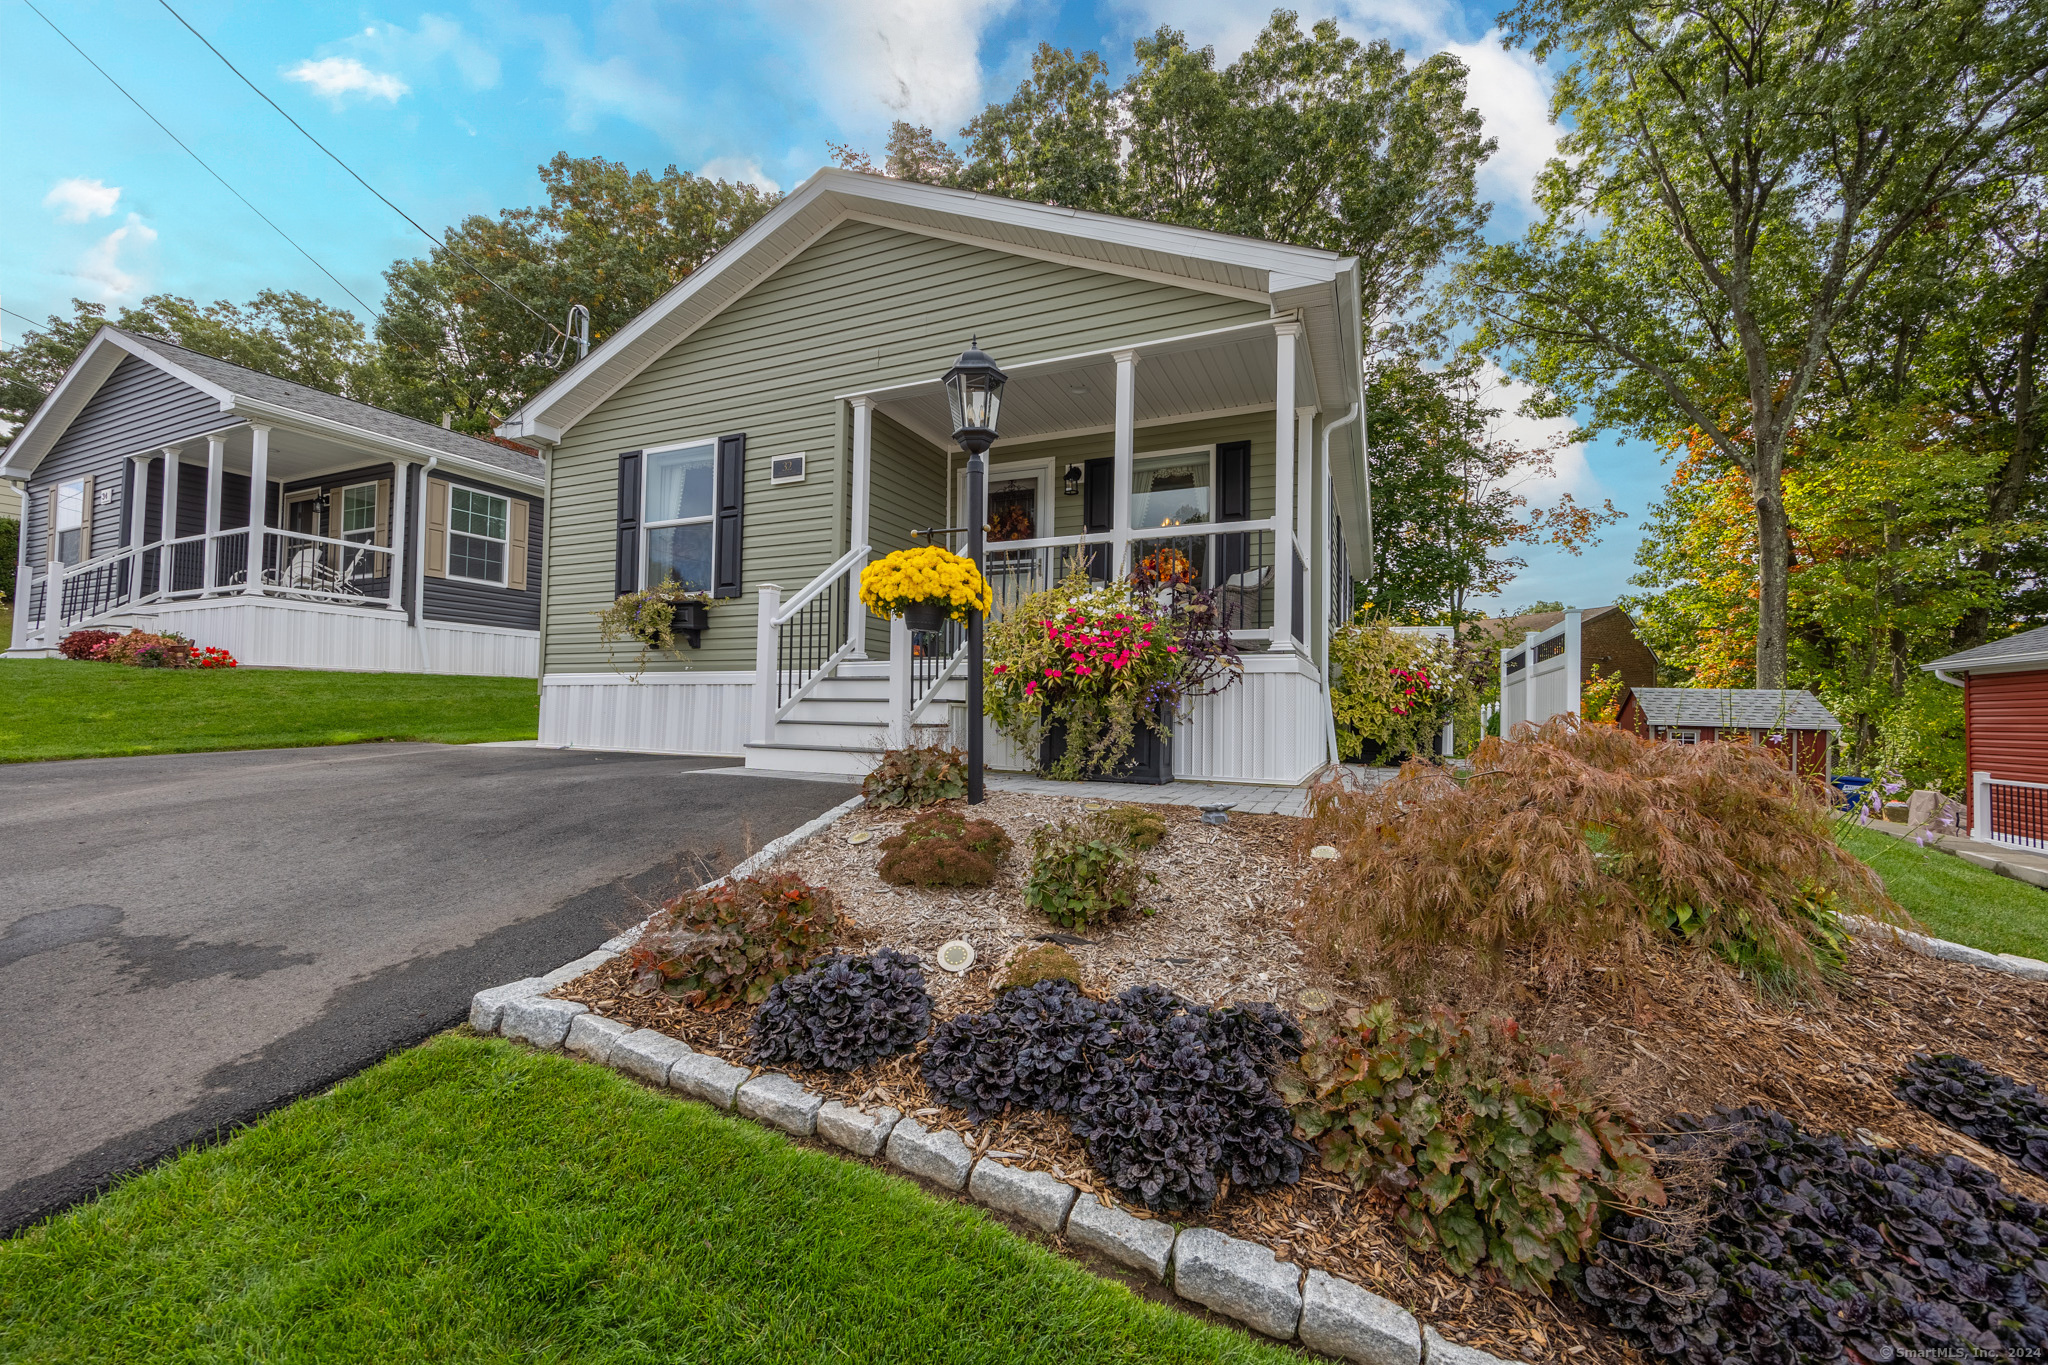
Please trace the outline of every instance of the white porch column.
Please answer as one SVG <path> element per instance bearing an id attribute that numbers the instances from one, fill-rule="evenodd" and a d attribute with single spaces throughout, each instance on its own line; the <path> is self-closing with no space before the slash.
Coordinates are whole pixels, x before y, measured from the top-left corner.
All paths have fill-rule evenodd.
<path id="1" fill-rule="evenodd" d="M 772 741 L 778 706 L 777 694 L 779 638 L 774 619 L 781 609 L 781 590 L 778 584 L 766 583 L 759 586 L 755 675 L 755 741 L 763 744 Z"/>
<path id="2" fill-rule="evenodd" d="M 1290 320 L 1276 323 L 1276 385 L 1275 522 L 1277 529 L 1273 537 L 1273 618 L 1271 641 L 1275 648 L 1292 648 L 1293 545 L 1292 536 L 1295 479 L 1291 468 L 1296 456 L 1296 348 L 1302 329 L 1299 323 Z"/>
<path id="3" fill-rule="evenodd" d="M 264 592 L 263 576 L 267 523 L 268 448 L 271 428 L 265 425 L 252 425 L 249 528 L 247 539 L 245 579 L 243 593 L 260 596 Z"/>
<path id="4" fill-rule="evenodd" d="M 148 474 L 151 455 L 131 456 L 130 505 L 127 511 L 128 518 L 129 580 L 129 601 L 138 602 L 143 594 L 143 548 L 148 531 L 146 512 Z"/>
<path id="5" fill-rule="evenodd" d="M 868 544 L 871 531 L 871 481 L 873 400 L 865 396 L 852 399 L 852 464 L 851 473 L 849 550 Z M 851 659 L 866 659 L 865 642 L 868 611 L 859 599 L 857 569 L 849 590 L 847 625 Z"/>
<path id="6" fill-rule="evenodd" d="M 1138 358 L 1134 350 L 1114 353 L 1116 369 L 1114 406 L 1112 531 L 1114 544 L 1111 572 L 1114 577 L 1127 573 L 1131 530 L 1130 509 L 1133 481 L 1135 409 L 1135 368 Z"/>
<path id="7" fill-rule="evenodd" d="M 162 493 L 158 581 L 158 596 L 167 596 L 175 587 L 174 563 L 175 553 L 171 542 L 176 539 L 180 460 L 178 446 L 166 446 L 164 450 L 165 466 Z"/>
<path id="8" fill-rule="evenodd" d="M 203 588 L 210 596 L 218 584 L 218 540 L 221 529 L 222 487 L 224 470 L 225 434 L 208 435 L 208 463 L 206 496 Z"/>
<path id="9" fill-rule="evenodd" d="M 889 707 L 887 732 L 889 747 L 894 748 L 908 747 L 911 742 L 910 714 L 912 703 L 912 638 L 906 620 L 898 616 L 890 619 L 890 650 L 888 662 Z"/>
<path id="10" fill-rule="evenodd" d="M 403 592 L 406 571 L 405 530 L 407 525 L 409 476 L 412 465 L 408 462 L 395 462 L 393 472 L 393 490 L 388 522 L 391 553 L 387 557 L 387 574 L 389 583 L 388 604 L 390 611 L 405 611 Z"/>
<path id="11" fill-rule="evenodd" d="M 1990 841 L 1992 833 L 1992 826 L 1990 804 L 1990 788 L 1991 774 L 1983 771 L 1974 771 L 1971 776 L 1971 799 L 1970 803 L 1971 829 L 1970 837 L 1980 842 Z"/>

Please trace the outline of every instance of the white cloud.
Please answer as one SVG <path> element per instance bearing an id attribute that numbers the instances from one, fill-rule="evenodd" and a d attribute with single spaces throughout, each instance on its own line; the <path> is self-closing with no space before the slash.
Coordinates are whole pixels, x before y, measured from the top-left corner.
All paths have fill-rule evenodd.
<path id="1" fill-rule="evenodd" d="M 122 192 L 121 187 L 108 187 L 100 180 L 74 177 L 59 181 L 42 200 L 45 206 L 57 209 L 59 221 L 67 223 L 83 223 L 95 218 L 104 218 L 112 213 Z"/>
<path id="2" fill-rule="evenodd" d="M 1479 374 L 1481 404 L 1501 411 L 1492 428 L 1492 435 L 1526 448 L 1551 447 L 1555 453 L 1553 473 L 1517 484 L 1515 489 L 1533 504 L 1545 503 L 1566 492 L 1582 502 L 1607 496 L 1588 460 L 1584 443 L 1565 440 L 1577 424 L 1572 418 L 1531 417 L 1518 410 L 1534 393 L 1530 387 L 1510 378 L 1489 360 Z"/>
<path id="3" fill-rule="evenodd" d="M 793 31 L 806 35 L 805 53 L 815 91 L 827 114 L 845 125 L 868 126 L 881 116 L 926 124 L 948 137 L 983 106 L 985 69 L 979 52 L 983 30 L 1009 10 L 1015 0 L 845 0 L 837 5 L 819 6 L 794 0 L 773 0 L 769 8 Z"/>
<path id="4" fill-rule="evenodd" d="M 583 37 L 573 22 L 559 15 L 528 16 L 508 8 L 497 13 L 505 27 L 542 47 L 541 78 L 561 93 L 567 125 L 576 132 L 591 132 L 603 117 L 619 117 L 674 138 L 687 128 L 686 107 L 676 85 L 667 78 L 643 73 L 629 57 L 615 55 L 601 60 L 587 54 Z M 647 46 L 626 45 L 639 57 L 662 55 L 648 50 L 657 44 L 659 34 L 643 31 Z"/>
<path id="5" fill-rule="evenodd" d="M 377 58 L 380 64 L 418 72 L 444 59 L 451 63 L 466 86 L 474 91 L 495 88 L 502 77 L 499 59 L 476 36 L 467 31 L 460 21 L 442 15 L 422 14 L 413 29 L 391 23 L 372 24 L 350 41 L 350 45 Z"/>
<path id="6" fill-rule="evenodd" d="M 751 184 L 769 193 L 779 193 L 782 187 L 764 172 L 757 161 L 751 158 L 727 156 L 713 159 L 700 166 L 697 173 L 703 177 Z"/>
<path id="7" fill-rule="evenodd" d="M 123 263 L 124 254 L 131 249 L 147 247 L 157 240 L 157 232 L 134 213 L 130 213 L 124 225 L 111 231 L 81 255 L 74 273 L 80 278 L 99 287 L 101 301 L 117 301 L 135 298 L 140 294 L 143 280 Z"/>
<path id="8" fill-rule="evenodd" d="M 308 59 L 281 73 L 288 79 L 308 85 L 323 97 L 339 102 L 345 95 L 356 94 L 394 104 L 411 90 L 409 85 L 394 74 L 372 70 L 355 57 L 330 57 Z"/>
<path id="9" fill-rule="evenodd" d="M 1479 172 L 1480 189 L 1497 200 L 1508 199 L 1520 206 L 1533 207 L 1533 188 L 1536 176 L 1555 153 L 1559 129 L 1549 122 L 1549 81 L 1545 72 L 1526 51 L 1502 49 L 1496 29 L 1473 44 L 1449 43 L 1444 48 L 1464 61 L 1470 70 L 1467 85 L 1468 101 L 1484 116 L 1486 134 L 1498 140 L 1499 148 Z"/>

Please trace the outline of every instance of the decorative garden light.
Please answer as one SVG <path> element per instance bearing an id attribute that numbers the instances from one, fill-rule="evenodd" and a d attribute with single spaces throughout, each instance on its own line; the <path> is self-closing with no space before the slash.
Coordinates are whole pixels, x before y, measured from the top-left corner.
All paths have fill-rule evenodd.
<path id="1" fill-rule="evenodd" d="M 985 540 L 987 468 L 986 453 L 997 438 L 997 423 L 1006 377 L 990 357 L 979 349 L 977 336 L 944 377 L 956 442 L 968 453 L 967 498 L 968 557 L 985 576 Z M 977 804 L 984 800 L 984 614 L 974 613 L 968 621 L 968 803 Z"/>

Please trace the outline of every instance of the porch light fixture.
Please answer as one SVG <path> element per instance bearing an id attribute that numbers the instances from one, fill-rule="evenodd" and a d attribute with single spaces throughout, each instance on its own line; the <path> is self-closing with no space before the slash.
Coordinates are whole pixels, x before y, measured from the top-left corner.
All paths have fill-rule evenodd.
<path id="1" fill-rule="evenodd" d="M 969 457 L 966 469 L 968 557 L 985 576 L 985 527 L 987 519 L 987 451 L 997 438 L 997 424 L 1006 377 L 990 356 L 979 349 L 977 336 L 943 378 L 956 440 Z M 968 624 L 968 804 L 981 804 L 984 799 L 984 615 L 970 612 Z"/>
<path id="2" fill-rule="evenodd" d="M 1066 466 L 1063 475 L 1064 491 L 1066 496 L 1078 496 L 1082 491 L 1084 472 L 1083 466 L 1077 462 Z"/>

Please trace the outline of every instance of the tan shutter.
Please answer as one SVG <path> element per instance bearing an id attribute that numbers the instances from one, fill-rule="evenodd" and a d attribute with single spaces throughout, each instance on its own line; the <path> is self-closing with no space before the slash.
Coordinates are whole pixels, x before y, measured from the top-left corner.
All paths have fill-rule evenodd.
<path id="1" fill-rule="evenodd" d="M 375 526 L 373 542 L 376 546 L 387 547 L 392 544 L 390 521 L 392 494 L 392 483 L 389 478 L 377 481 L 375 493 Z"/>
<path id="2" fill-rule="evenodd" d="M 47 564 L 56 562 L 59 557 L 58 521 L 59 490 L 54 486 L 47 495 L 46 550 L 43 561 Z"/>
<path id="3" fill-rule="evenodd" d="M 94 477 L 89 475 L 83 479 L 81 517 L 79 562 L 84 563 L 92 558 L 92 532 L 95 513 L 94 498 Z"/>
<path id="4" fill-rule="evenodd" d="M 427 483 L 427 494 L 423 570 L 426 576 L 434 578 L 445 578 L 448 512 L 449 508 L 449 485 L 445 480 L 429 479 Z"/>
<path id="5" fill-rule="evenodd" d="M 527 584 L 527 571 L 530 504 L 523 498 L 515 497 L 510 499 L 507 554 L 507 586 L 509 590 L 524 591 Z"/>

